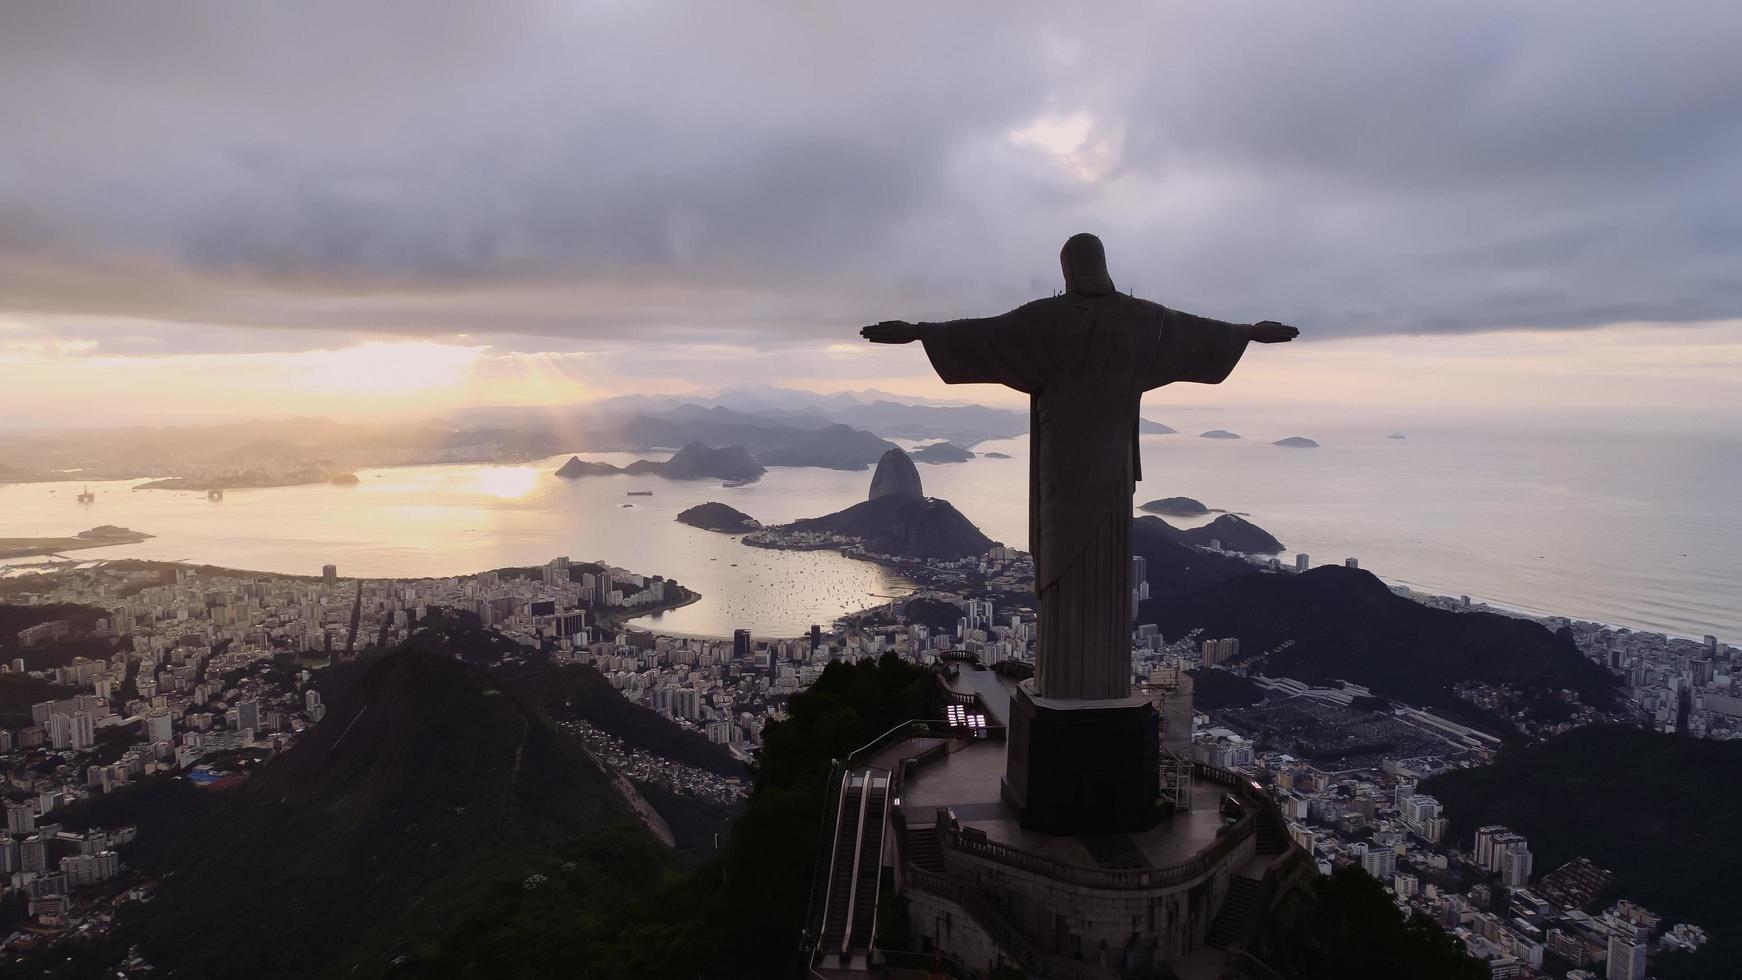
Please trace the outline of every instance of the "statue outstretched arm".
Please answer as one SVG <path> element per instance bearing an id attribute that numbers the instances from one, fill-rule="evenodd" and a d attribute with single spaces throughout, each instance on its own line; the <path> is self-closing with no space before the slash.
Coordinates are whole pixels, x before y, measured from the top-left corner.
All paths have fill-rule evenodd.
<path id="1" fill-rule="evenodd" d="M 927 323 L 885 321 L 860 329 L 861 336 L 874 343 L 899 344 L 922 341 L 935 370 L 945 383 L 998 383 L 1027 392 L 1039 391 L 1055 371 L 1053 346 L 1043 331 L 1045 317 L 1031 304 L 998 316 Z"/>
<path id="2" fill-rule="evenodd" d="M 891 320 L 863 327 L 860 332 L 862 337 L 873 343 L 886 344 L 906 344 L 922 338 L 921 325 L 908 322 Z"/>
<path id="3" fill-rule="evenodd" d="M 1164 308 L 1160 337 L 1155 360 L 1143 383 L 1145 390 L 1180 381 L 1213 384 L 1220 383 L 1231 373 L 1249 342 L 1268 343 L 1287 342 L 1299 334 L 1297 329 L 1272 320 L 1249 324 L 1233 323 Z"/>
<path id="4" fill-rule="evenodd" d="M 1299 335 L 1300 331 L 1294 327 L 1270 319 L 1247 325 L 1241 325 L 1245 332 L 1249 341 L 1260 343 L 1281 343 L 1291 341 Z"/>

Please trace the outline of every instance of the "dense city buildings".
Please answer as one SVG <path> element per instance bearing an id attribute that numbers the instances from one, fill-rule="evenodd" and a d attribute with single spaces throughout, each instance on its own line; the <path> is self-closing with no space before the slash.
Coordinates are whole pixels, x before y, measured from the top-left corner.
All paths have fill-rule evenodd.
<path id="1" fill-rule="evenodd" d="M 915 590 L 795 637 L 757 637 L 746 626 L 721 639 L 659 635 L 626 624 L 640 613 L 689 600 L 687 590 L 662 577 L 558 557 L 541 566 L 431 579 L 339 580 L 332 565 L 313 578 L 160 565 L 90 563 L 54 573 L 30 602 L 77 604 L 103 613 L 87 628 L 63 618 L 20 629 L 7 668 L 56 692 L 30 707 L 28 722 L 0 732 L 0 764 L 9 779 L 0 864 L 6 887 L 28 901 L 34 931 L 10 939 L 23 949 L 74 928 L 101 928 L 110 902 L 148 896 L 151 882 L 129 878 L 125 857 L 132 826 L 71 832 L 55 822 L 57 809 L 151 778 L 177 778 L 217 790 L 241 781 L 327 714 L 314 675 L 329 662 L 396 645 L 443 611 L 462 611 L 527 654 L 592 666 L 625 698 L 747 761 L 754 760 L 764 726 L 831 664 L 894 656 L 922 665 L 1031 666 L 1035 633 L 1028 555 L 1001 547 L 970 559 L 902 563 Z M 1174 724 L 1163 736 L 1166 793 L 1189 799 L 1194 765 L 1236 773 L 1257 783 L 1281 813 L 1286 834 L 1322 872 L 1352 864 L 1384 883 L 1400 910 L 1424 913 L 1452 932 L 1496 976 L 1540 976 L 1545 957 L 1605 976 L 1639 976 L 1658 950 L 1694 950 L 1707 940 L 1697 924 L 1668 922 L 1623 899 L 1598 916 L 1584 910 L 1613 887 L 1614 875 L 1582 857 L 1543 873 L 1524 834 L 1485 825 L 1459 841 L 1447 832 L 1453 814 L 1418 785 L 1435 774 L 1491 760 L 1501 740 L 1437 710 L 1379 699 L 1358 683 L 1321 686 L 1249 672 L 1238 636 L 1164 636 L 1154 624 L 1135 622 L 1132 631 L 1132 677 Z M 1695 642 L 1576 622 L 1550 621 L 1628 685 L 1621 716 L 1644 726 L 1721 739 L 1737 735 L 1735 650 L 1710 638 Z M 565 724 L 603 764 L 633 780 L 729 807 L 747 791 L 739 780 L 636 747 L 579 721 Z M 1256 704 L 1192 708 L 1190 673 L 1251 687 Z M 95 639 L 109 645 L 107 655 L 41 659 L 60 644 Z M 1410 596 L 1440 609 L 1471 610 L 1468 599 Z M 1147 568 L 1134 562 L 1134 611 L 1148 590 Z M 1310 756 L 1289 749 L 1310 740 Z"/>

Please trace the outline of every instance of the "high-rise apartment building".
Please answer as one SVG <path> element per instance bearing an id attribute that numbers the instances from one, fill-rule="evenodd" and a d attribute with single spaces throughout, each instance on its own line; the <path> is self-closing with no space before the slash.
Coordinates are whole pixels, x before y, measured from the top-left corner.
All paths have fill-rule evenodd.
<path id="1" fill-rule="evenodd" d="M 1606 980 L 1647 980 L 1647 947 L 1644 941 L 1617 935 L 1609 939 Z"/>

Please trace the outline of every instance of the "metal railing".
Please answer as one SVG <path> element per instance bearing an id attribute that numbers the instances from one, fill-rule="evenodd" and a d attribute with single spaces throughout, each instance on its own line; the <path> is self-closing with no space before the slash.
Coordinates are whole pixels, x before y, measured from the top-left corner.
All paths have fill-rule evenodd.
<path id="1" fill-rule="evenodd" d="M 833 763 L 825 787 L 825 809 L 821 819 L 815 852 L 819 857 L 813 870 L 813 879 L 804 922 L 805 944 L 807 949 L 820 939 L 824 910 L 823 895 L 827 887 L 830 861 L 820 857 L 831 852 L 825 850 L 832 841 L 837 822 L 840 782 L 844 775 L 867 762 L 880 751 L 902 740 L 929 737 L 944 739 L 963 736 L 967 732 L 940 719 L 910 719 L 894 726 Z M 895 799 L 903 766 L 899 764 L 891 768 L 896 781 L 892 783 L 890 798 Z M 935 757 L 934 751 L 945 748 L 941 744 L 919 754 L 926 762 Z"/>
<path id="2" fill-rule="evenodd" d="M 1104 980 L 1110 974 L 1093 966 L 1057 957 L 1041 948 L 1021 925 L 1015 922 L 980 889 L 911 865 L 906 870 L 910 885 L 953 902 L 962 908 L 999 948 L 1016 959 L 1025 972 L 1051 980 Z"/>
<path id="3" fill-rule="evenodd" d="M 1139 890 L 1165 887 L 1194 880 L 1206 874 L 1243 843 L 1255 836 L 1255 816 L 1249 813 L 1222 834 L 1210 847 L 1184 862 L 1169 867 L 1141 869 L 1107 869 L 1068 864 L 1039 856 L 1023 850 L 954 830 L 946 836 L 944 843 L 948 848 L 1041 875 L 1048 878 L 1085 887 L 1115 890 Z"/>
<path id="4" fill-rule="evenodd" d="M 1189 882 L 1208 874 L 1244 844 L 1257 838 L 1258 821 L 1274 817 L 1274 803 L 1257 783 L 1238 773 L 1194 762 L 1193 777 L 1227 789 L 1247 805 L 1244 815 L 1221 832 L 1216 841 L 1193 858 L 1170 867 L 1146 869 L 1102 869 L 1062 863 L 992 841 L 975 832 L 940 826 L 941 843 L 946 848 L 1085 887 L 1125 890 L 1151 889 Z M 900 869 L 904 887 L 911 886 L 957 903 L 976 921 L 998 947 L 1018 960 L 1023 969 L 1042 977 L 1078 980 L 1108 976 L 1093 966 L 1046 952 L 981 886 L 958 875 L 937 873 L 907 862 L 904 854 Z M 1261 897 L 1268 900 L 1293 864 L 1285 857 L 1261 882 Z M 1254 979 L 1272 980 L 1262 965 L 1237 948 L 1233 950 Z"/>
<path id="5" fill-rule="evenodd" d="M 1257 832 L 1258 810 L 1269 803 L 1257 786 L 1240 774 L 1194 763 L 1194 777 L 1229 788 L 1253 806 L 1236 822 L 1222 831 L 1212 846 L 1185 861 L 1168 867 L 1140 869 L 1107 869 L 1064 863 L 990 840 L 971 832 L 951 830 L 943 838 L 944 847 L 1076 885 L 1116 890 L 1137 890 L 1165 887 L 1190 881 L 1205 875 Z"/>

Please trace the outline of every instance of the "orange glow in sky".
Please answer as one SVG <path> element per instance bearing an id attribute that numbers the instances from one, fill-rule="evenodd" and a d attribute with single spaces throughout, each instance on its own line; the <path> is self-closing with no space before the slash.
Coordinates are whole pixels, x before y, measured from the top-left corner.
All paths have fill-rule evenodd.
<path id="1" fill-rule="evenodd" d="M 826 392 L 875 388 L 901 395 L 1019 406 L 1022 395 L 991 386 L 944 386 L 931 373 L 920 347 L 877 348 L 847 340 L 771 351 L 717 344 L 667 348 L 629 344 L 587 352 L 531 353 L 498 350 L 473 342 L 370 340 L 352 346 L 287 353 L 209 353 L 139 356 L 97 355 L 80 346 L 0 345 L 0 368 L 8 381 L 0 396 L 0 428 L 207 422 L 294 416 L 413 418 L 485 405 L 564 406 L 617 395 L 704 393 L 753 383 Z M 1329 414 L 1374 412 L 1397 419 L 1502 414 L 1573 420 L 1691 423 L 1724 418 L 1742 401 L 1742 320 L 1704 325 L 1631 324 L 1597 329 L 1348 338 L 1252 350 L 1229 381 L 1219 386 L 1180 385 L 1146 400 L 1152 407 L 1295 408 Z"/>

